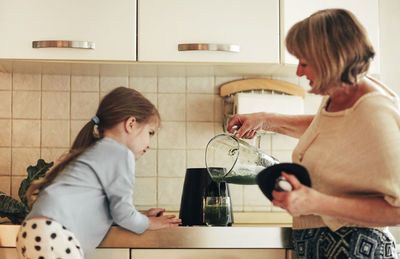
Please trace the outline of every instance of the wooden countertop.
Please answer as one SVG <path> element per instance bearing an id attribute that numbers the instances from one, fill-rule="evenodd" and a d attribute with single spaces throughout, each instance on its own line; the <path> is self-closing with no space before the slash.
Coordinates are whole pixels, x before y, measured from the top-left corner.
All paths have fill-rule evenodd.
<path id="1" fill-rule="evenodd" d="M 106 248 L 291 248 L 291 216 L 284 212 L 276 211 L 278 212 L 234 212 L 234 226 L 230 227 L 209 227 L 203 226 L 181 227 L 151 231 L 138 235 L 119 227 L 113 226 L 99 247 Z M 20 225 L 15 225 L 8 223 L 2 223 L 0 226 L 0 247 L 15 247 L 16 243 L 15 239 Z M 172 214 L 179 216 L 179 212 L 169 212 L 165 214 Z"/>
<path id="2" fill-rule="evenodd" d="M 208 227 L 204 226 L 184 227 L 180 227 L 151 231 L 147 231 L 140 235 L 135 234 L 119 227 L 113 226 L 99 247 L 108 248 L 291 248 L 291 229 L 288 227 L 260 227 L 256 226 L 250 227 L 239 226 L 227 227 Z M 0 224 L 0 247 L 15 247 L 16 243 L 15 239 L 20 225 L 4 224 Z"/>

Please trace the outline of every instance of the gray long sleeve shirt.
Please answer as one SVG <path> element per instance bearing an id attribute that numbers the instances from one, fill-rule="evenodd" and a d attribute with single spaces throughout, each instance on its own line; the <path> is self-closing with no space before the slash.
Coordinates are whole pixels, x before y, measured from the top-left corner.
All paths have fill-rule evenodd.
<path id="1" fill-rule="evenodd" d="M 133 154 L 126 146 L 108 138 L 103 138 L 67 166 L 48 187 L 41 191 L 27 219 L 39 216 L 45 216 L 58 222 L 74 233 L 81 244 L 85 255 L 92 252 L 104 238 L 113 222 L 126 229 L 139 234 L 147 229 L 149 222 L 148 218 L 136 210 L 132 202 L 134 182 L 135 159 Z"/>

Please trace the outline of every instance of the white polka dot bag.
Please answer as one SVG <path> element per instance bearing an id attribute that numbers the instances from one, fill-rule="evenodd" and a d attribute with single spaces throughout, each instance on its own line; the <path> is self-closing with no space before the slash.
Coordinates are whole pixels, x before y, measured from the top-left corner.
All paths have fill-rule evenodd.
<path id="1" fill-rule="evenodd" d="M 45 218 L 33 218 L 23 222 L 17 236 L 17 253 L 20 259 L 26 259 L 82 259 L 84 258 L 82 249 L 79 242 L 76 238 L 73 233 L 68 230 L 58 222 Z"/>

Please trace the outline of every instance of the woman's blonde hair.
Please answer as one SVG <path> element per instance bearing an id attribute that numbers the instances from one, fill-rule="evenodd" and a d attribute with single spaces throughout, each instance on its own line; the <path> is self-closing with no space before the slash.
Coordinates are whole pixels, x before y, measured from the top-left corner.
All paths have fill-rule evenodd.
<path id="1" fill-rule="evenodd" d="M 364 28 L 350 11 L 343 9 L 325 9 L 317 12 L 305 19 L 295 24 L 289 31 L 286 37 L 286 45 L 288 52 L 300 59 L 305 59 L 308 64 L 314 69 L 317 78 L 313 81 L 313 86 L 310 92 L 321 94 L 325 94 L 330 87 L 345 84 L 355 85 L 361 75 L 367 73 L 371 60 L 374 56 L 375 52 L 368 38 Z"/>
<path id="2" fill-rule="evenodd" d="M 71 162 L 100 139 L 103 138 L 104 130 L 113 128 L 116 125 L 134 116 L 138 123 L 155 123 L 159 128 L 161 119 L 158 111 L 152 103 L 140 93 L 136 90 L 124 87 L 117 87 L 105 96 L 100 103 L 96 115 L 99 120 L 97 123 L 96 119 L 88 121 L 78 134 L 74 141 L 72 146 L 69 151 L 61 160 L 43 179 L 33 182 L 27 191 L 27 197 L 31 205 L 38 193 L 51 183 L 64 168 Z"/>

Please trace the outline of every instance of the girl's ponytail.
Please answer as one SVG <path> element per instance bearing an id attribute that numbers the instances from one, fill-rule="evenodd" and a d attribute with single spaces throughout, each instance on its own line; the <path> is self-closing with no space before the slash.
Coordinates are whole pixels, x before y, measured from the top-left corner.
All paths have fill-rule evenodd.
<path id="1" fill-rule="evenodd" d="M 99 139 L 102 137 L 99 132 L 99 128 L 98 124 L 100 124 L 98 116 L 94 116 L 89 122 L 85 124 L 78 134 L 73 143 L 71 149 L 72 150 L 87 149 L 85 148 L 89 147 Z"/>
<path id="2" fill-rule="evenodd" d="M 73 144 L 69 152 L 62 157 L 60 162 L 53 167 L 47 174 L 44 178 L 33 182 L 31 184 L 27 191 L 28 205 L 31 206 L 39 193 L 43 189 L 49 185 L 57 176 L 70 162 L 74 160 L 82 153 L 88 148 L 93 145 L 96 141 L 100 139 L 98 135 L 96 136 L 94 128 L 98 129 L 97 126 L 93 120 L 91 120 L 82 128 L 75 139 Z"/>

